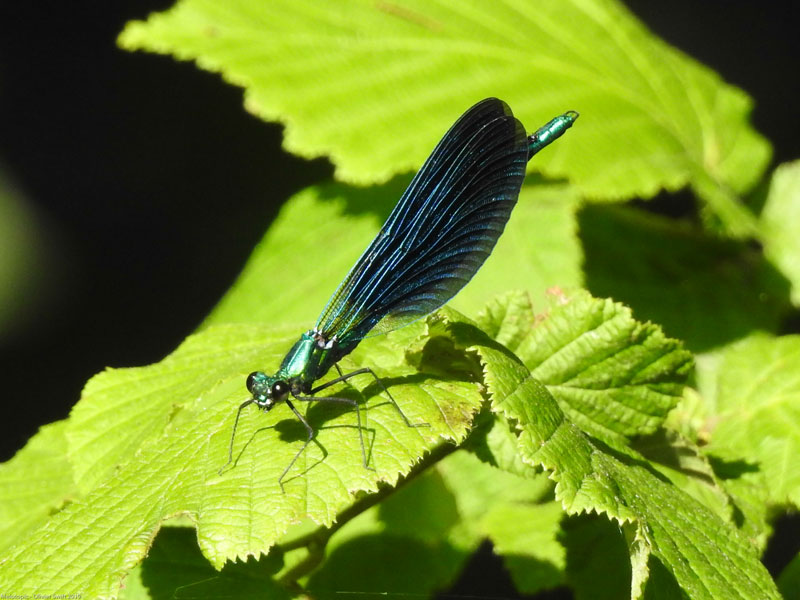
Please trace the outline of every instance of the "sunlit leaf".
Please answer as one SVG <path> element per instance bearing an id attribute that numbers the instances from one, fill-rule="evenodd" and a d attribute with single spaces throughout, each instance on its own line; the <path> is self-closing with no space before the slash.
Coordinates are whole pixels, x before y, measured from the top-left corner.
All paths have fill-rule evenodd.
<path id="1" fill-rule="evenodd" d="M 170 54 L 221 74 L 228 81 L 245 88 L 245 103 L 254 114 L 286 124 L 286 149 L 306 157 L 330 155 L 340 180 L 362 183 L 386 181 L 394 174 L 418 168 L 445 130 L 468 106 L 490 95 L 505 99 L 530 131 L 556 115 L 573 108 L 584 115 L 569 136 L 541 154 L 532 167 L 552 177 L 567 177 L 590 197 L 612 199 L 654 195 L 661 187 L 673 190 L 691 183 L 731 231 L 754 233 L 755 222 L 729 190 L 744 191 L 758 181 L 769 158 L 769 145 L 745 123 L 752 103 L 743 92 L 722 82 L 713 72 L 655 38 L 621 4 L 608 0 L 581 0 L 517 3 L 472 0 L 456 3 L 422 0 L 401 3 L 360 1 L 331 5 L 296 0 L 265 3 L 242 0 L 217 4 L 209 0 L 182 0 L 172 9 L 129 24 L 119 38 L 122 47 Z"/>
<path id="2" fill-rule="evenodd" d="M 664 565 L 667 573 L 690 598 L 736 597 L 749 598 L 779 598 L 777 588 L 758 559 L 756 548 L 730 524 L 670 482 L 654 475 L 645 462 L 631 453 L 615 452 L 586 434 L 561 410 L 546 386 L 534 378 L 525 363 L 533 359 L 529 352 L 522 352 L 524 338 L 517 344 L 521 361 L 488 337 L 475 336 L 474 330 L 462 327 L 455 319 L 450 325 L 445 319 L 441 324 L 458 343 L 469 347 L 480 355 L 485 371 L 485 382 L 491 395 L 494 410 L 517 424 L 518 448 L 526 462 L 544 469 L 556 483 L 556 498 L 570 515 L 596 511 L 624 526 L 630 524 L 630 532 L 626 537 L 632 564 L 637 566 L 632 584 L 632 594 L 637 597 L 643 581 L 640 571 L 648 556 Z M 564 299 L 560 306 L 554 306 L 543 318 L 564 324 L 562 335 L 571 326 L 578 338 L 582 329 L 580 320 L 574 323 L 566 320 L 570 299 Z M 515 309 L 507 312 L 515 328 Z M 598 336 L 598 347 L 603 348 L 602 336 Z M 607 302 L 594 300 L 599 308 Z M 654 351 L 645 344 L 641 351 Z M 577 302 L 586 302 L 580 295 Z"/>
<path id="3" fill-rule="evenodd" d="M 725 461 L 738 461 L 751 464 L 747 470 L 758 471 L 764 482 L 763 490 L 768 493 L 769 502 L 777 504 L 790 503 L 800 508 L 800 471 L 797 467 L 797 457 L 800 453 L 800 336 L 786 336 L 775 338 L 755 334 L 724 351 L 717 370 L 714 387 L 705 389 L 708 402 L 705 417 L 707 426 L 704 436 L 708 444 L 706 451 L 716 458 Z"/>
<path id="4" fill-rule="evenodd" d="M 114 594 L 121 578 L 142 559 L 161 523 L 170 516 L 186 513 L 197 524 L 199 544 L 205 556 L 218 568 L 227 560 L 264 554 L 295 520 L 307 519 L 329 525 L 359 490 L 376 491 L 379 480 L 393 483 L 442 440 L 462 440 L 482 399 L 475 384 L 427 376 L 402 363 L 402 346 L 375 344 L 371 352 L 396 365 L 390 377 L 383 380 L 412 422 L 427 422 L 429 427 L 410 429 L 373 381 L 356 381 L 333 391 L 360 400 L 365 418 L 364 436 L 371 470 L 364 468 L 354 412 L 317 404 L 309 405 L 305 416 L 317 432 L 316 441 L 302 454 L 284 480 L 285 494 L 277 480 L 305 440 L 305 430 L 285 406 L 264 415 L 254 409 L 242 414 L 234 445 L 234 465 L 219 475 L 227 456 L 233 418 L 243 395 L 244 373 L 257 367 L 274 366 L 296 336 L 250 325 L 213 326 L 190 338 L 162 363 L 138 369 L 108 371 L 96 377 L 75 412 L 82 415 L 84 435 L 72 456 L 76 462 L 99 470 L 90 479 L 99 483 L 82 500 L 71 503 L 12 549 L 0 569 L 4 590 L 81 589 L 89 596 Z M 154 431 L 143 433 L 139 425 L 141 403 L 158 416 L 148 423 Z M 115 436 L 104 436 L 111 420 L 129 425 L 115 429 Z M 96 395 L 113 388 L 102 407 Z M 344 368 L 354 368 L 358 365 L 346 358 Z"/>
<path id="5" fill-rule="evenodd" d="M 48 517 L 76 498 L 78 492 L 74 480 L 72 467 L 67 459 L 67 443 L 65 435 L 67 420 L 45 425 L 9 462 L 0 465 L 0 553 L 4 552 L 17 541 L 46 521 Z"/>
<path id="6" fill-rule="evenodd" d="M 798 226 L 800 222 L 800 161 L 778 166 L 773 175 L 766 201 L 761 217 L 764 224 L 764 252 L 782 271 L 792 284 L 791 296 L 795 305 L 800 305 L 800 235 L 798 235 Z"/>

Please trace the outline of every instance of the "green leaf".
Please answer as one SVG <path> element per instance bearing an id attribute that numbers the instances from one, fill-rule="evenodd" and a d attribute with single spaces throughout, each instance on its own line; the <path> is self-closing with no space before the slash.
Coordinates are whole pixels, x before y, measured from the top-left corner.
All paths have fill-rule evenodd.
<path id="1" fill-rule="evenodd" d="M 651 466 L 656 469 L 681 489 L 712 510 L 721 518 L 735 525 L 734 507 L 728 492 L 713 469 L 708 458 L 697 446 L 670 429 L 661 429 L 651 435 L 641 437 L 633 441 L 632 447 L 648 460 Z"/>
<path id="2" fill-rule="evenodd" d="M 89 491 L 108 478 L 119 465 L 129 461 L 144 444 L 160 438 L 172 419 L 225 378 L 239 378 L 240 387 L 237 399 L 242 400 L 247 393 L 242 383 L 249 372 L 268 364 L 277 364 L 298 334 L 294 328 L 273 329 L 270 342 L 261 347 L 257 340 L 263 338 L 263 329 L 221 326 L 208 331 L 200 336 L 191 336 L 173 353 L 159 363 L 143 367 L 107 370 L 90 379 L 83 391 L 81 401 L 73 407 L 66 432 L 69 443 L 68 455 L 75 471 L 75 477 L 82 491 Z"/>
<path id="3" fill-rule="evenodd" d="M 88 433 L 72 456 L 77 463 L 96 466 L 102 473 L 83 476 L 100 483 L 81 500 L 71 503 L 11 550 L 0 569 L 0 587 L 22 593 L 45 589 L 80 589 L 89 597 L 115 594 L 124 575 L 142 559 L 162 521 L 176 514 L 188 515 L 196 524 L 202 553 L 219 569 L 225 561 L 264 554 L 292 523 L 304 518 L 329 526 L 357 491 L 376 491 L 379 480 L 392 484 L 426 453 L 444 440 L 462 441 L 481 400 L 476 384 L 424 375 L 402 362 L 403 346 L 392 344 L 392 333 L 380 343 L 364 342 L 360 350 L 379 356 L 378 364 L 394 364 L 390 378 L 382 379 L 412 422 L 428 422 L 430 427 L 410 429 L 373 381 L 357 381 L 333 389 L 334 394 L 359 399 L 366 421 L 364 434 L 371 470 L 363 468 L 354 412 L 317 403 L 309 405 L 305 415 L 318 434 L 284 479 L 285 494 L 276 480 L 305 441 L 305 429 L 283 405 L 266 415 L 254 409 L 242 413 L 234 444 L 234 465 L 218 476 L 227 454 L 233 420 L 244 393 L 244 374 L 257 367 L 276 364 L 297 335 L 260 327 L 232 325 L 211 327 L 187 339 L 169 358 L 148 368 L 107 371 L 94 379 L 75 414 L 84 414 L 83 427 Z M 141 403 L 155 415 L 147 425 L 155 430 L 144 436 L 139 425 Z M 128 427 L 115 429 L 115 436 L 104 436 L 110 418 Z M 101 410 L 96 395 L 113 389 L 106 399 L 110 405 Z M 343 368 L 354 369 L 359 364 L 345 358 Z M 422 322 L 405 329 L 420 335 Z"/>
<path id="4" fill-rule="evenodd" d="M 498 416 L 484 411 L 477 416 L 475 423 L 475 428 L 464 446 L 475 454 L 482 461 L 503 470 L 525 478 L 538 478 L 541 473 L 523 461 L 517 450 L 517 438 L 513 424 Z"/>
<path id="5" fill-rule="evenodd" d="M 800 600 L 800 554 L 797 554 L 792 560 L 788 566 L 783 570 L 778 578 L 778 582 L 779 588 L 784 597 L 784 600 Z"/>
<path id="6" fill-rule="evenodd" d="M 649 576 L 645 590 L 644 596 L 644 600 L 690 600 L 692 597 L 679 587 L 675 579 L 664 564 L 657 559 L 651 559 L 648 566 L 649 572 Z"/>
<path id="7" fill-rule="evenodd" d="M 357 594 L 360 598 L 373 599 L 397 596 L 426 596 L 434 591 L 451 583 L 455 573 L 454 564 L 460 566 L 467 558 L 465 554 L 446 544 L 429 545 L 409 537 L 387 534 L 368 536 L 363 536 L 339 546 L 336 551 L 328 557 L 324 568 L 309 579 L 308 590 L 317 598 L 341 598 L 343 594 Z"/>
<path id="8" fill-rule="evenodd" d="M 365 189 L 336 184 L 313 187 L 301 192 L 288 201 L 267 233 L 252 255 L 242 274 L 205 323 L 248 322 L 299 322 L 298 331 L 312 324 L 330 296 L 377 232 L 409 181 L 404 176 L 385 185 Z M 577 205 L 575 190 L 563 185 L 524 186 L 511 218 L 493 253 L 470 284 L 452 300 L 451 306 L 468 314 L 475 314 L 500 290 L 524 285 L 538 299 L 550 286 L 577 287 L 582 283 L 580 265 L 582 258 L 576 230 L 575 212 Z"/>
<path id="9" fill-rule="evenodd" d="M 452 325 L 444 324 L 459 344 L 469 346 L 481 357 L 485 371 L 484 380 L 490 394 L 493 410 L 516 422 L 518 429 L 518 448 L 527 463 L 545 469 L 556 483 L 556 498 L 568 513 L 599 512 L 621 524 L 630 523 L 632 527 L 628 542 L 632 562 L 639 572 L 648 555 L 658 559 L 690 598 L 736 597 L 749 598 L 778 598 L 777 589 L 759 560 L 755 549 L 738 531 L 696 500 L 653 473 L 646 462 L 631 455 L 616 452 L 593 440 L 564 414 L 545 386 L 534 378 L 526 366 L 495 341 L 480 336 L 453 320 Z M 571 299 L 547 313 L 546 319 L 570 325 L 564 317 Z M 642 580 L 638 574 L 633 581 L 633 596 L 637 595 Z M 574 326 L 575 337 L 580 337 L 583 324 L 579 321 Z M 649 353 L 657 350 L 643 345 L 639 351 Z M 599 335 L 597 343 L 601 353 L 603 341 Z M 595 304 L 601 308 L 607 302 L 596 300 Z M 524 353 L 520 354 L 522 361 L 530 360 Z M 597 312 L 589 305 L 587 314 Z M 585 301 L 580 295 L 576 301 Z"/>
<path id="10" fill-rule="evenodd" d="M 750 470 L 760 471 L 761 485 L 769 503 L 780 504 L 790 503 L 800 508 L 800 471 L 797 467 L 797 458 L 800 452 L 800 336 L 787 336 L 772 338 L 762 335 L 754 335 L 723 351 L 713 386 L 706 386 L 700 390 L 707 397 L 706 430 L 707 452 L 719 460 L 750 463 Z"/>
<path id="11" fill-rule="evenodd" d="M 220 74 L 228 81 L 245 88 L 245 105 L 257 115 L 286 124 L 286 149 L 306 157 L 330 155 L 340 180 L 359 183 L 385 182 L 394 174 L 418 168 L 443 133 L 468 106 L 484 97 L 497 96 L 506 100 L 530 130 L 570 108 L 584 113 L 573 132 L 534 160 L 534 168 L 552 177 L 568 177 L 589 197 L 611 199 L 653 195 L 663 188 L 674 190 L 692 182 L 732 231 L 753 233 L 755 219 L 725 190 L 744 191 L 758 181 L 769 158 L 769 145 L 745 123 L 752 102 L 742 91 L 723 83 L 715 73 L 657 39 L 619 3 L 609 0 L 574 0 L 556 3 L 458 2 L 419 0 L 398 4 L 363 1 L 334 6 L 306 1 L 259 3 L 243 0 L 221 4 L 205 0 L 183 0 L 168 11 L 128 24 L 118 40 L 123 48 L 168 53 Z"/>
<path id="12" fill-rule="evenodd" d="M 459 451 L 437 465 L 454 496 L 459 513 L 465 525 L 480 537 L 489 539 L 493 544 L 494 552 L 501 556 L 515 583 L 518 591 L 528 594 L 562 585 L 565 565 L 564 549 L 556 539 L 563 514 L 560 504 L 552 501 L 552 483 L 541 474 L 534 478 L 522 477 L 492 467 L 464 451 Z"/>
<path id="13" fill-rule="evenodd" d="M 682 440 L 687 441 L 690 447 L 701 449 L 701 457 L 712 467 L 715 484 L 721 484 L 728 499 L 725 507 L 714 508 L 713 498 L 704 502 L 719 514 L 727 515 L 730 508 L 733 512 L 727 518 L 733 518 L 736 526 L 751 542 L 758 549 L 763 552 L 772 531 L 771 520 L 774 516 L 767 502 L 769 493 L 758 465 L 738 457 L 733 460 L 724 460 L 706 452 L 710 432 L 715 423 L 714 416 L 709 417 L 709 412 L 715 410 L 709 401 L 715 397 L 722 352 L 697 355 L 695 383 L 699 391 L 687 387 L 683 400 L 668 418 L 667 427 L 678 432 Z M 683 488 L 699 498 L 698 490 L 704 484 L 696 477 L 698 485 L 693 490 L 691 485 Z M 670 479 L 676 481 L 674 474 L 669 474 Z M 696 460 L 692 455 L 690 463 Z"/>
<path id="14" fill-rule="evenodd" d="M 564 515 L 562 507 L 557 501 L 544 504 L 519 504 L 503 503 L 499 506 L 492 506 L 483 520 L 483 526 L 493 543 L 495 552 L 503 556 L 505 565 L 510 573 L 518 591 L 524 594 L 533 594 L 541 590 L 553 588 L 563 584 L 563 574 L 565 566 L 565 550 L 556 538 L 560 530 L 560 522 Z"/>
<path id="15" fill-rule="evenodd" d="M 229 563 L 218 573 L 199 551 L 195 529 L 191 527 L 165 526 L 160 531 L 142 564 L 136 567 L 125 580 L 119 596 L 120 600 L 144 600 L 170 598 L 226 598 L 231 600 L 257 598 L 287 599 L 291 597 L 284 588 L 275 583 L 270 576 L 280 565 L 271 556 L 258 562 L 252 559 L 244 563 Z"/>
<path id="16" fill-rule="evenodd" d="M 488 532 L 482 526 L 482 521 L 492 507 L 503 504 L 546 503 L 552 500 L 553 483 L 540 474 L 536 478 L 521 477 L 509 472 L 495 468 L 481 461 L 473 455 L 465 451 L 458 451 L 437 465 L 437 469 L 442 475 L 448 487 L 453 493 L 458 512 L 463 521 L 472 525 L 475 530 L 484 535 Z"/>
<path id="17" fill-rule="evenodd" d="M 687 224 L 626 207 L 587 207 L 578 216 L 585 257 L 586 287 L 597 297 L 610 296 L 632 307 L 638 319 L 652 321 L 662 326 L 667 334 L 683 340 L 692 351 L 703 351 L 722 345 L 758 329 L 777 331 L 781 315 L 789 307 L 787 283 L 752 245 L 708 237 Z"/>
<path id="18" fill-rule="evenodd" d="M 77 492 L 73 479 L 73 469 L 66 456 L 67 444 L 65 433 L 67 421 L 59 421 L 42 427 L 36 435 L 9 461 L 0 465 L 0 553 L 4 553 L 16 542 L 21 540 L 47 520 L 50 515 L 60 510 L 71 502 Z"/>
<path id="19" fill-rule="evenodd" d="M 800 161 L 780 165 L 773 173 L 766 202 L 762 212 L 764 251 L 767 257 L 775 263 L 792 284 L 792 300 L 795 305 L 800 305 L 800 238 L 796 227 L 800 221 Z"/>
<path id="20" fill-rule="evenodd" d="M 536 318 L 526 295 L 513 292 L 489 304 L 479 320 L 481 328 L 518 356 L 536 379 L 544 384 L 570 420 L 592 435 L 614 446 L 625 446 L 627 437 L 654 432 L 680 400 L 686 376 L 693 366 L 691 356 L 677 341 L 666 338 L 660 328 L 650 323 L 643 324 L 634 320 L 629 309 L 608 300 L 599 301 L 582 292 L 568 300 L 563 296 L 551 295 L 551 309 L 544 317 Z"/>
<path id="21" fill-rule="evenodd" d="M 619 526 L 595 515 L 584 514 L 563 519 L 562 533 L 559 538 L 566 550 L 566 574 L 567 580 L 577 600 L 618 600 L 631 594 L 631 568 L 626 541 Z"/>
<path id="22" fill-rule="evenodd" d="M 399 489 L 377 507 L 383 530 L 390 534 L 408 536 L 429 543 L 435 543 L 446 537 L 452 529 L 459 526 L 461 520 L 453 495 L 438 471 L 431 470 Z M 449 456 L 443 462 L 450 460 Z"/>
<path id="23" fill-rule="evenodd" d="M 334 534 L 327 547 L 326 559 L 309 579 L 307 589 L 316 598 L 340 597 L 345 592 L 368 596 L 383 597 L 399 594 L 428 595 L 451 585 L 480 541 L 458 512 L 453 493 L 437 470 L 429 470 L 410 480 L 378 505 L 359 515 Z M 438 464 L 450 463 L 451 455 Z"/>

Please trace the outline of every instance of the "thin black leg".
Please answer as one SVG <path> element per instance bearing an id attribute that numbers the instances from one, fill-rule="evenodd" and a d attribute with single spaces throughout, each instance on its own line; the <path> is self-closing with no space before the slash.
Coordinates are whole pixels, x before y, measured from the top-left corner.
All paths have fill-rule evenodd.
<path id="1" fill-rule="evenodd" d="M 232 456 L 235 433 L 238 425 L 238 421 L 241 413 L 244 408 L 255 401 L 251 398 L 241 404 L 238 409 L 235 420 L 234 425 L 231 436 L 229 447 L 229 458 L 226 464 L 219 469 L 218 474 L 221 474 L 224 469 L 232 462 Z"/>
<path id="2" fill-rule="evenodd" d="M 336 402 L 350 405 L 354 407 L 357 415 L 358 429 L 360 441 L 362 457 L 362 462 L 365 469 L 374 470 L 374 468 L 368 466 L 363 435 L 363 429 L 360 408 L 358 402 L 355 400 L 347 398 L 335 397 L 318 397 L 308 396 L 306 397 L 296 397 L 297 400 L 308 402 Z M 298 414 L 296 410 L 294 414 Z M 305 447 L 305 445 L 301 450 L 301 452 Z"/>
<path id="3" fill-rule="evenodd" d="M 390 399 L 391 402 L 408 427 L 429 427 L 430 423 L 424 423 L 412 424 L 397 403 L 391 394 L 383 383 L 370 367 L 364 367 L 343 375 L 337 363 L 336 366 L 337 370 L 340 374 L 340 376 L 321 385 L 311 390 L 310 394 L 314 394 L 331 386 L 337 383 L 345 381 L 355 376 L 368 373 L 372 375 L 375 380 Z"/>
<path id="4" fill-rule="evenodd" d="M 295 455 L 279 477 L 278 482 L 283 493 L 284 491 L 282 481 L 284 477 L 312 440 L 314 436 L 314 430 L 298 410 L 294 406 L 288 398 L 285 401 L 288 406 L 305 427 L 307 431 L 307 440 Z M 305 400 L 305 398 L 297 398 L 301 400 Z"/>
<path id="5" fill-rule="evenodd" d="M 422 423 L 412 424 L 397 403 L 387 388 L 371 368 L 366 367 L 344 374 L 338 364 L 335 364 L 339 377 L 324 383 L 310 390 L 309 396 L 295 396 L 296 400 L 307 402 L 335 402 L 347 404 L 355 408 L 357 419 L 363 466 L 367 469 L 375 470 L 368 465 L 363 434 L 363 426 L 360 406 L 356 400 L 338 397 L 317 397 L 313 395 L 337 383 L 344 382 L 355 376 L 370 373 L 389 399 L 408 427 L 429 427 L 430 423 Z M 303 416 L 287 398 L 286 403 L 295 415 L 305 427 L 307 432 L 307 439 L 277 480 L 283 492 L 282 480 L 314 438 L 314 430 Z M 218 470 L 220 474 L 233 460 L 233 447 L 236 431 L 241 413 L 245 407 L 255 401 L 251 398 L 241 404 L 238 408 L 229 446 L 229 458 L 225 465 Z"/>

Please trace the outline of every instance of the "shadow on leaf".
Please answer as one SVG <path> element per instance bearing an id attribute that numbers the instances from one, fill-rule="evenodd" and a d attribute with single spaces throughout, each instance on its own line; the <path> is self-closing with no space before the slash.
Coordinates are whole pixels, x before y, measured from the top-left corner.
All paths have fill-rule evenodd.
<path id="1" fill-rule="evenodd" d="M 705 351 L 739 338 L 755 330 L 776 331 L 782 318 L 790 309 L 788 282 L 758 249 L 747 243 L 711 238 L 687 223 L 654 215 L 632 208 L 589 205 L 580 211 L 579 220 L 585 258 L 586 286 L 596 297 L 611 297 L 632 307 L 638 320 L 652 320 L 662 325 L 667 335 L 684 340 L 692 351 Z"/>

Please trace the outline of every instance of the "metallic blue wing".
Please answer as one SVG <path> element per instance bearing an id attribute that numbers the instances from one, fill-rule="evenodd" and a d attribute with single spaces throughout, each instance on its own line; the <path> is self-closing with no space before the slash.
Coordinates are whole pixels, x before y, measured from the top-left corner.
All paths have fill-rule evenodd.
<path id="1" fill-rule="evenodd" d="M 528 158 L 528 141 L 523 127 L 505 103 L 490 97 L 470 108 L 448 131 L 411 182 L 381 230 L 333 295 L 317 321 L 316 328 L 327 340 L 335 336 L 344 345 L 360 340 L 379 324 L 375 332 L 382 333 L 400 327 L 437 309 L 455 295 L 474 275 L 492 251 L 517 201 Z"/>

